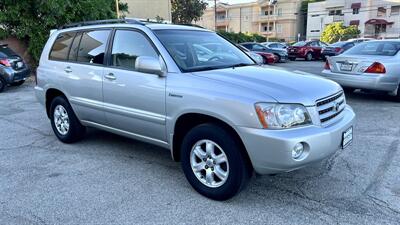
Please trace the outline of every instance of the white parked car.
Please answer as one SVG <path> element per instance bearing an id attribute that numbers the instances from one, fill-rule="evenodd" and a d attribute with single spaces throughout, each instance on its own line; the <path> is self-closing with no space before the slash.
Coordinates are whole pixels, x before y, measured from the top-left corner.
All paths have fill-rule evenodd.
<path id="1" fill-rule="evenodd" d="M 395 96 L 398 101 L 400 101 L 400 39 L 398 40 L 381 40 L 365 42 L 358 45 L 338 56 L 330 57 L 327 61 L 322 75 L 334 81 L 351 90 L 356 88 L 383 91 Z"/>

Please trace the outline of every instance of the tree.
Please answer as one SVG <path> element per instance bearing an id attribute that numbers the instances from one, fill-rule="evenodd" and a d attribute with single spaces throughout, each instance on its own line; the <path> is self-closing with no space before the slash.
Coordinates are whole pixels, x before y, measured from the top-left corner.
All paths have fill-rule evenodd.
<path id="1" fill-rule="evenodd" d="M 343 25 L 343 22 L 337 22 L 335 23 L 329 24 L 324 30 L 321 37 L 321 41 L 328 43 L 334 43 L 334 42 L 346 40 L 352 38 L 356 38 L 360 33 L 360 32 L 357 27 L 358 26 L 349 26 L 347 27 Z"/>
<path id="2" fill-rule="evenodd" d="M 172 18 L 172 22 L 178 24 L 189 24 L 193 22 L 191 21 L 198 21 L 199 19 L 203 14 L 208 4 L 203 0 L 172 0 L 171 2 Z"/>
<path id="3" fill-rule="evenodd" d="M 4 33 L 15 36 L 19 39 L 27 43 L 29 47 L 28 50 L 34 60 L 38 61 L 42 50 L 49 36 L 51 29 L 56 29 L 62 25 L 75 22 L 95 20 L 116 18 L 115 7 L 115 0 L 87 0 L 83 1 L 79 0 L 18 0 L 0 0 L 0 23 Z M 128 6 L 124 3 L 120 3 L 120 11 L 126 12 Z"/>

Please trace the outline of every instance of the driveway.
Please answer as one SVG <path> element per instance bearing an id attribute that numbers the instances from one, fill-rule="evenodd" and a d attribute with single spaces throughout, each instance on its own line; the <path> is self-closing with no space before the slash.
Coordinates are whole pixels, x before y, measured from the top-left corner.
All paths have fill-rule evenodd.
<path id="1" fill-rule="evenodd" d="M 169 152 L 160 148 L 93 129 L 89 130 L 86 139 L 76 144 L 68 145 L 60 143 L 53 134 L 44 110 L 35 99 L 32 84 L 26 84 L 19 88 L 11 88 L 0 95 L 0 224 L 195 224 L 398 224 L 400 220 L 400 125 L 400 105 L 381 95 L 357 93 L 348 95 L 348 101 L 358 115 L 357 124 L 354 130 L 355 138 L 354 143 L 347 149 L 338 151 L 335 155 L 321 163 L 300 170 L 273 176 L 255 176 L 244 191 L 236 197 L 226 202 L 217 202 L 202 197 L 193 190 L 185 179 L 179 164 L 172 161 Z"/>

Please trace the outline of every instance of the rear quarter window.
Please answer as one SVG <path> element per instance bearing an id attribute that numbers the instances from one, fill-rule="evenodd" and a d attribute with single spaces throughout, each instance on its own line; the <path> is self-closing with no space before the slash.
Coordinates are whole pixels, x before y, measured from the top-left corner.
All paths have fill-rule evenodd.
<path id="1" fill-rule="evenodd" d="M 70 47 L 71 44 L 75 36 L 75 32 L 66 32 L 68 33 L 63 33 L 59 35 L 58 36 L 54 43 L 50 52 L 49 60 L 59 60 L 63 61 L 68 59 L 68 55 Z"/>
<path id="2" fill-rule="evenodd" d="M 372 55 L 389 56 L 393 56 L 397 54 L 399 52 L 400 48 L 400 42 L 386 42 L 381 41 L 377 42 L 365 42 L 354 47 L 347 51 L 347 54 L 360 55 Z"/>

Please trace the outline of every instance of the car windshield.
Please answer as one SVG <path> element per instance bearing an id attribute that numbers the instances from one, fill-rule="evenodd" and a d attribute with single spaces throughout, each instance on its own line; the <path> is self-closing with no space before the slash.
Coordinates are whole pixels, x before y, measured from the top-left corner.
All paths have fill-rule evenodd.
<path id="1" fill-rule="evenodd" d="M 165 47 L 176 63 L 183 72 L 191 72 L 209 70 L 251 65 L 255 65 L 255 62 L 246 54 L 229 42 L 215 33 L 206 31 L 168 30 L 158 30 L 154 32 L 161 42 Z"/>
<path id="2" fill-rule="evenodd" d="M 377 41 L 375 42 L 364 42 L 352 48 L 345 53 L 348 55 L 372 55 L 389 56 L 393 56 L 397 54 L 397 53 L 400 49 L 400 42 L 388 41 Z"/>
<path id="3" fill-rule="evenodd" d="M 306 45 L 307 43 L 308 42 L 301 41 L 299 42 L 298 42 L 292 45 L 295 46 L 301 47 Z"/>

